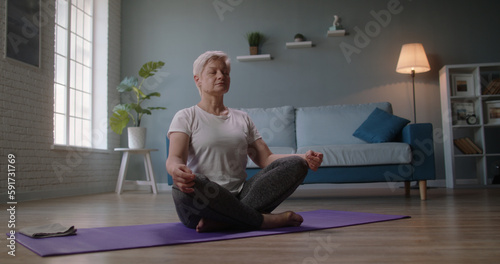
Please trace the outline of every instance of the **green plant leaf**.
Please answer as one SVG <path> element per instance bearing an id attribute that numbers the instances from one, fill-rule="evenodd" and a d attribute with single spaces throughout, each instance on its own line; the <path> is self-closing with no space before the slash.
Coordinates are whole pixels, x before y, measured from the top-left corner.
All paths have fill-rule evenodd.
<path id="1" fill-rule="evenodd" d="M 166 64 L 161 61 L 156 62 L 152 61 L 145 63 L 139 71 L 139 75 L 143 78 L 138 86 L 138 77 L 125 77 L 121 83 L 117 87 L 118 92 L 129 92 L 133 91 L 135 93 L 137 101 L 136 103 L 129 103 L 119 104 L 114 107 L 112 116 L 110 118 L 110 125 L 113 131 L 118 134 L 122 134 L 122 131 L 131 120 L 134 126 L 140 126 L 142 116 L 145 114 L 150 115 L 152 110 L 167 109 L 163 107 L 149 107 L 144 109 L 140 106 L 144 100 L 151 99 L 152 96 L 160 97 L 160 93 L 154 92 L 146 95 L 141 89 L 142 85 L 147 77 L 152 76 Z"/>
<path id="2" fill-rule="evenodd" d="M 117 90 L 120 92 L 125 92 L 132 91 L 133 87 L 137 86 L 138 80 L 136 77 L 125 77 L 122 81 L 117 87 Z"/>
<path id="3" fill-rule="evenodd" d="M 157 71 L 163 67 L 165 63 L 162 61 L 155 62 L 151 61 L 146 63 L 145 63 L 139 71 L 139 76 L 141 76 L 143 78 L 147 78 L 154 75 Z"/>
<path id="4" fill-rule="evenodd" d="M 113 112 L 113 114 L 110 118 L 110 126 L 112 130 L 116 133 L 120 135 L 122 134 L 123 130 L 127 125 L 130 120 L 128 112 L 124 110 L 118 110 Z"/>
<path id="5" fill-rule="evenodd" d="M 162 107 L 149 107 L 146 109 L 153 110 L 163 110 L 168 108 Z"/>
<path id="6" fill-rule="evenodd" d="M 143 109 L 140 105 L 136 104 L 134 107 L 134 110 L 138 113 L 143 113 Z"/>
<path id="7" fill-rule="evenodd" d="M 113 109 L 113 112 L 122 111 L 129 112 L 134 109 L 135 105 L 136 104 L 120 104 L 116 105 Z"/>
<path id="8" fill-rule="evenodd" d="M 149 99 L 153 96 L 160 97 L 161 95 L 161 94 L 157 92 L 152 92 L 154 93 L 151 93 L 143 97 L 143 99 Z"/>
<path id="9" fill-rule="evenodd" d="M 145 98 L 147 96 L 142 92 L 143 91 L 137 88 L 138 87 L 133 87 L 133 89 L 136 94 L 138 100 Z"/>
<path id="10" fill-rule="evenodd" d="M 246 34 L 246 36 L 247 40 L 250 47 L 254 46 L 258 46 L 264 42 L 264 38 L 265 38 L 263 34 L 259 32 L 250 32 Z"/>

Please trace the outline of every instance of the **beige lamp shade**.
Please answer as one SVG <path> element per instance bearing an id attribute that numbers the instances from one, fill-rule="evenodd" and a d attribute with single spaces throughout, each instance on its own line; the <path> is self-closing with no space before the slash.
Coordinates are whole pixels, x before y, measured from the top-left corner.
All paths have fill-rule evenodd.
<path id="1" fill-rule="evenodd" d="M 396 71 L 399 73 L 407 74 L 411 74 L 413 69 L 417 74 L 418 73 L 426 72 L 430 70 L 430 66 L 428 62 L 427 57 L 423 45 L 420 43 L 411 43 L 409 44 L 404 44 L 402 47 L 397 66 Z"/>

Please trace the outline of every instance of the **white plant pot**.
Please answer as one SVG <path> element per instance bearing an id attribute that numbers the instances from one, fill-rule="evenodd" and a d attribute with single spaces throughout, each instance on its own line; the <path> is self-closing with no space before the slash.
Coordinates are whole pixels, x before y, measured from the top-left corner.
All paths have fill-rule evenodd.
<path id="1" fill-rule="evenodd" d="M 144 127 L 128 127 L 128 145 L 130 149 L 141 149 L 145 148 L 146 138 L 146 128 Z"/>

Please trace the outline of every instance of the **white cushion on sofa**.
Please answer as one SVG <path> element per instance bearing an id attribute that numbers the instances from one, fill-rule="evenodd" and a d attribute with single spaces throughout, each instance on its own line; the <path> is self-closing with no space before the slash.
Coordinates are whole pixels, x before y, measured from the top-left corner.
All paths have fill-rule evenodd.
<path id="1" fill-rule="evenodd" d="M 297 108 L 296 113 L 296 121 L 297 147 L 311 146 L 357 144 L 367 144 L 367 142 L 353 136 L 354 131 L 358 128 L 377 107 L 389 113 L 392 113 L 392 107 L 390 103 L 386 102 L 380 103 L 357 104 L 351 105 L 336 105 L 312 107 L 305 107 Z"/>
<path id="2" fill-rule="evenodd" d="M 310 149 L 324 154 L 322 166 L 347 166 L 370 165 L 395 164 L 406 164 L 412 162 L 412 155 L 410 146 L 406 143 L 394 142 L 387 142 L 389 143 L 366 144 L 335 145 L 302 147 L 297 150 L 297 153 L 304 154 Z"/>
<path id="3" fill-rule="evenodd" d="M 277 154 L 295 154 L 295 150 L 294 148 L 286 147 L 269 147 L 272 153 Z M 259 168 L 249 157 L 247 163 L 247 168 Z"/>

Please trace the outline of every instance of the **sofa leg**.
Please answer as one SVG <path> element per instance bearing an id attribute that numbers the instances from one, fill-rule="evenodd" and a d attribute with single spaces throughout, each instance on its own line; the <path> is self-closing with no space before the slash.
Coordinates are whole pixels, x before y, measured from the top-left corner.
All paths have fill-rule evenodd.
<path id="1" fill-rule="evenodd" d="M 427 198 L 427 187 L 426 182 L 425 180 L 421 180 L 420 182 L 419 180 L 419 186 L 420 196 L 421 200 L 426 200 Z"/>
<path id="2" fill-rule="evenodd" d="M 409 181 L 405 181 L 404 184 L 405 191 L 405 195 L 406 197 L 410 197 L 411 182 Z"/>

